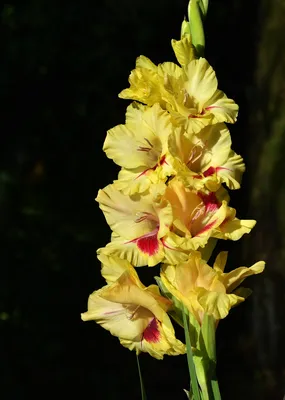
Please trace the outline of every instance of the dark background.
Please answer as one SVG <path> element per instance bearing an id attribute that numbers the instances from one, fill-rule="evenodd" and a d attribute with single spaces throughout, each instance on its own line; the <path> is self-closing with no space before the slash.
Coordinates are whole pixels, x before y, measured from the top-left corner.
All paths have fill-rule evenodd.
<path id="1" fill-rule="evenodd" d="M 118 99 L 117 94 L 128 85 L 127 79 L 138 55 L 146 55 L 155 63 L 175 60 L 170 43 L 172 38 L 179 39 L 181 23 L 187 8 L 187 0 L 102 1 L 11 0 L 10 4 L 2 5 L 0 78 L 1 88 L 0 231 L 1 290 L 0 295 L 0 390 L 2 399 L 10 399 L 58 396 L 103 399 L 140 399 L 140 393 L 135 354 L 120 346 L 119 341 L 94 323 L 81 323 L 80 313 L 86 310 L 88 294 L 104 285 L 95 251 L 109 241 L 110 231 L 94 199 L 98 191 L 116 178 L 118 169 L 103 153 L 102 146 L 107 130 L 124 121 L 125 108 L 130 102 Z M 220 88 L 240 105 L 239 121 L 231 128 L 234 151 L 242 154 L 248 166 L 241 190 L 232 194 L 232 205 L 238 208 L 238 217 L 258 219 L 258 224 L 252 233 L 237 243 L 221 242 L 218 249 L 230 251 L 229 269 L 263 259 L 267 261 L 267 270 L 263 275 L 249 279 L 247 285 L 255 289 L 253 295 L 220 324 L 217 333 L 218 373 L 223 399 L 282 399 L 285 393 L 284 343 L 284 256 L 285 198 L 283 156 L 285 148 L 285 59 L 284 55 L 285 7 L 283 0 L 211 0 L 206 27 L 206 57 L 216 70 Z M 140 358 L 148 399 L 186 399 L 181 388 L 188 388 L 188 377 L 185 357 L 167 357 L 161 362 L 144 355 Z M 151 272 L 144 270 L 143 279 L 149 281 Z"/>

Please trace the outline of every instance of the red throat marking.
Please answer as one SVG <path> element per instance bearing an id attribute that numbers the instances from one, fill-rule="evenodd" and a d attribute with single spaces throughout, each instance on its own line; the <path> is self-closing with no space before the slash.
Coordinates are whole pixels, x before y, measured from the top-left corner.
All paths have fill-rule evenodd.
<path id="1" fill-rule="evenodd" d="M 144 331 L 142 339 L 145 339 L 147 342 L 152 343 L 157 343 L 160 339 L 160 333 L 158 327 L 158 322 L 156 318 L 153 318 L 152 320 Z"/>
<path id="2" fill-rule="evenodd" d="M 212 166 L 210 166 L 207 170 L 203 172 L 204 177 L 207 177 L 213 175 L 215 173 L 216 173 L 217 168 L 216 168 Z"/>
<path id="3" fill-rule="evenodd" d="M 156 230 L 152 232 L 141 237 L 135 240 L 138 247 L 142 252 L 147 254 L 151 256 L 157 253 L 159 247 L 159 243 L 157 238 L 157 234 L 158 230 Z"/>
<path id="4" fill-rule="evenodd" d="M 199 192 L 198 194 L 201 199 L 203 202 L 206 208 L 206 213 L 213 212 L 217 211 L 218 209 L 221 205 L 216 196 L 215 193 L 212 192 L 208 194 L 206 194 Z"/>
<path id="5" fill-rule="evenodd" d="M 154 167 L 150 168 L 148 168 L 139 174 L 135 179 L 137 179 L 144 175 L 149 171 L 155 171 L 158 167 L 159 166 L 163 166 L 161 165 L 165 164 L 169 165 L 168 164 L 166 160 L 166 155 L 163 155 L 160 159 L 155 165 Z"/>

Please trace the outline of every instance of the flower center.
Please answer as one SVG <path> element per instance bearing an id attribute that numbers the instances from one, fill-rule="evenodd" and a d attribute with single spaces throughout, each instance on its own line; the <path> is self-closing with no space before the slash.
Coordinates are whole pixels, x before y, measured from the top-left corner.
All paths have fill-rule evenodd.
<path id="1" fill-rule="evenodd" d="M 203 152 L 205 148 L 205 144 L 200 141 L 194 145 L 191 150 L 189 156 L 189 158 L 186 164 L 187 164 L 188 168 L 192 170 L 194 172 L 199 172 L 200 166 L 198 165 L 196 165 L 196 169 L 194 164 L 203 156 Z"/>
<path id="2" fill-rule="evenodd" d="M 159 144 L 160 143 L 156 143 L 156 146 L 150 142 L 147 138 L 144 138 L 145 143 L 141 143 L 143 144 L 137 148 L 137 151 L 147 153 L 149 158 L 150 164 L 149 166 L 151 167 L 156 164 L 158 163 L 161 154 L 161 150 Z"/>

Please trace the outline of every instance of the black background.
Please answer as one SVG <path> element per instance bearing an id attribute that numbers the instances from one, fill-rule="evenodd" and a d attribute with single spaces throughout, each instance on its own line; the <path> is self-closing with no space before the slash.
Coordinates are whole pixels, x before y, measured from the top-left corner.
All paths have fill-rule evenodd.
<path id="1" fill-rule="evenodd" d="M 57 396 L 103 399 L 140 399 L 140 393 L 135 354 L 120 346 L 119 341 L 94 323 L 82 323 L 80 313 L 86 310 L 88 294 L 104 285 L 95 251 L 109 241 L 110 231 L 94 199 L 98 190 L 116 179 L 118 169 L 103 153 L 102 146 L 107 130 L 124 121 L 125 108 L 130 102 L 118 99 L 117 94 L 128 85 L 128 76 L 139 54 L 147 55 L 153 62 L 175 61 L 170 42 L 172 38 L 179 39 L 180 26 L 187 9 L 187 1 L 146 0 L 137 2 L 128 0 L 90 1 L 21 0 L 2 7 L 0 76 L 1 82 L 1 152 L 0 179 L 1 231 L 0 366 L 0 392 L 3 399 L 10 399 Z M 233 148 L 247 160 L 248 123 L 250 110 L 247 94 L 250 89 L 256 61 L 256 47 L 260 27 L 257 21 L 258 2 L 210 0 L 206 29 L 206 57 L 216 70 L 220 88 L 240 105 L 239 122 L 231 127 Z M 281 399 L 280 385 L 273 389 L 261 376 L 255 343 L 259 339 L 252 334 L 250 298 L 220 324 L 217 334 L 219 382 L 224 399 Z M 186 357 L 167 357 L 161 362 L 144 355 L 140 358 L 148 399 L 186 399 L 182 389 L 189 388 Z M 247 196 L 251 181 L 245 176 L 242 189 L 232 195 L 232 204 L 238 208 L 240 217 L 248 217 Z M 241 265 L 241 243 L 222 242 L 218 248 L 231 251 L 229 268 Z M 146 283 L 150 282 L 152 272 L 144 270 L 142 275 Z M 247 284 L 252 287 L 259 277 L 255 277 Z"/>

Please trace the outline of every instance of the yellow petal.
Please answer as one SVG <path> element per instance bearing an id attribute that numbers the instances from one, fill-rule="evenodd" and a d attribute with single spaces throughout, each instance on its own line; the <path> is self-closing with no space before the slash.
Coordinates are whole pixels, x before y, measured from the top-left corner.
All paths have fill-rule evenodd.
<path id="1" fill-rule="evenodd" d="M 163 320 L 159 323 L 157 325 L 159 336 L 159 340 L 155 341 L 149 341 L 145 340 L 139 341 L 132 341 L 128 340 L 120 339 L 120 343 L 131 350 L 136 350 L 137 354 L 141 352 L 147 352 L 153 357 L 157 359 L 163 359 L 164 355 L 169 355 L 173 356 L 183 354 L 186 352 L 186 348 L 184 344 L 177 339 L 176 339 L 172 325 L 168 316 L 165 313 Z"/>
<path id="2" fill-rule="evenodd" d="M 195 58 L 194 49 L 192 45 L 192 43 L 190 35 L 185 35 L 182 39 L 178 41 L 173 39 L 171 42 L 174 51 L 177 59 L 180 64 L 180 65 L 185 66 L 191 61 Z"/>
<path id="3" fill-rule="evenodd" d="M 229 297 L 227 294 L 218 292 L 210 292 L 200 287 L 197 291 L 198 291 L 197 299 L 200 304 L 206 313 L 213 316 L 217 320 L 225 318 L 228 314 L 231 307 L 231 302 Z"/>
<path id="4" fill-rule="evenodd" d="M 166 235 L 163 239 L 164 253 L 164 257 L 161 262 L 167 262 L 167 263 L 175 265 L 188 259 L 188 255 L 189 251 L 185 251 L 181 248 L 180 248 L 178 243 L 170 239 L 170 241 L 168 235 Z M 174 236 L 177 237 L 177 235 Z"/>
<path id="5" fill-rule="evenodd" d="M 152 170 L 153 169 L 146 170 L 145 166 L 134 169 L 126 169 L 122 168 L 118 175 L 118 180 L 114 181 L 114 185 L 119 191 L 123 192 L 123 194 L 132 196 L 138 193 L 143 193 L 147 191 L 153 183 L 159 183 L 159 176 L 157 172 Z"/>
<path id="6" fill-rule="evenodd" d="M 152 316 L 151 312 L 146 310 L 140 317 L 135 320 L 131 319 L 132 314 L 135 310 L 136 307 L 128 307 L 117 302 L 113 302 L 103 297 L 106 291 L 109 291 L 110 287 L 106 286 L 101 289 L 92 293 L 89 297 L 88 302 L 88 311 L 82 314 L 81 317 L 83 321 L 93 320 L 100 324 L 104 329 L 109 330 L 111 334 L 118 337 L 122 337 L 126 339 L 134 340 L 138 337 L 141 337 L 141 334 L 147 326 Z"/>
<path id="7" fill-rule="evenodd" d="M 176 79 L 178 79 L 181 77 L 182 73 L 182 68 L 177 65 L 171 62 L 165 62 L 163 63 L 158 65 L 157 71 L 159 75 L 165 79 L 166 79 L 166 75 L 167 75 Z"/>
<path id="8" fill-rule="evenodd" d="M 136 240 L 145 235 L 151 234 L 152 235 L 156 232 L 168 232 L 172 219 L 172 215 L 171 206 L 165 201 L 161 203 L 156 202 L 156 198 L 161 190 L 165 190 L 165 185 L 161 184 L 152 186 L 151 191 L 143 196 L 138 195 L 130 197 L 117 190 L 115 185 L 112 184 L 99 191 L 96 200 L 104 214 L 107 222 L 113 231 L 127 241 Z"/>
<path id="9" fill-rule="evenodd" d="M 164 248 L 160 240 L 157 240 L 157 246 L 155 250 L 151 256 L 148 252 L 144 251 L 137 245 L 136 241 L 127 241 L 123 238 L 119 236 L 114 234 L 112 237 L 112 241 L 103 248 L 98 249 L 97 251 L 99 254 L 103 253 L 109 255 L 116 256 L 127 260 L 133 265 L 137 267 L 144 266 L 148 265 L 150 267 L 154 266 L 161 262 L 164 258 Z"/>
<path id="10" fill-rule="evenodd" d="M 185 185 L 200 190 L 206 186 L 210 191 L 217 191 L 223 182 L 231 189 L 235 189 L 239 188 L 242 175 L 245 169 L 243 159 L 231 150 L 231 140 L 229 131 L 223 122 L 219 124 L 205 126 L 198 134 L 183 134 L 183 131 L 176 130 L 168 139 L 168 148 L 172 158 L 170 162 L 173 168 L 182 179 Z"/>
<path id="11" fill-rule="evenodd" d="M 230 272 L 223 275 L 223 280 L 224 284 L 227 289 L 228 292 L 231 292 L 244 281 L 244 279 L 250 276 L 261 273 L 264 270 L 265 266 L 265 262 L 261 261 L 259 261 L 252 266 L 248 268 L 246 267 L 240 267 Z"/>
<path id="12" fill-rule="evenodd" d="M 144 285 L 140 281 L 136 272 L 132 265 L 126 260 L 115 256 L 109 256 L 101 252 L 98 256 L 99 261 L 101 261 L 101 273 L 104 278 L 108 284 L 113 283 L 118 280 L 121 275 L 127 271 L 129 271 L 132 276 L 132 279 L 136 282 L 137 286 L 144 288 Z"/>
<path id="13" fill-rule="evenodd" d="M 236 122 L 238 113 L 238 106 L 233 100 L 228 98 L 221 90 L 217 90 L 209 100 L 204 104 L 204 108 L 211 111 L 214 117 L 213 123 L 222 122 L 232 123 Z"/>
<path id="14" fill-rule="evenodd" d="M 157 71 L 157 66 L 148 58 L 144 56 L 139 56 L 136 60 L 136 68 L 143 68 L 151 70 L 155 72 Z"/>
<path id="15" fill-rule="evenodd" d="M 222 224 L 226 217 L 227 209 L 227 204 L 224 200 L 218 209 L 216 210 L 218 211 L 213 212 L 211 217 L 203 223 L 203 227 L 199 228 L 198 233 L 196 233 L 195 237 L 192 238 L 193 241 L 199 241 L 199 239 L 204 238 L 208 238 L 212 236 L 216 236 L 212 233 Z M 198 229 L 199 224 L 198 226 L 194 229 Z M 211 215 L 210 212 L 209 215 Z"/>
<path id="16" fill-rule="evenodd" d="M 138 286 L 129 270 L 123 273 L 116 282 L 105 289 L 100 295 L 103 298 L 109 301 L 125 305 L 134 304 L 136 307 L 140 307 L 149 311 L 157 318 L 161 320 L 164 312 L 152 295 L 152 294 L 145 289 Z M 139 308 L 137 308 L 138 316 L 140 311 Z"/>
<path id="17" fill-rule="evenodd" d="M 159 81 L 157 71 L 149 69 L 140 67 L 132 71 L 129 78 L 130 88 L 122 91 L 119 95 L 120 98 L 127 99 L 131 99 L 136 100 L 151 106 L 156 103 L 164 104 L 161 97 L 161 89 L 163 84 L 163 80 Z"/>
<path id="18" fill-rule="evenodd" d="M 164 264 L 161 270 L 160 276 L 163 284 L 169 292 L 185 306 L 189 311 L 189 312 L 193 314 L 198 322 L 200 319 L 200 313 L 202 312 L 202 308 L 197 301 L 195 292 L 189 291 L 186 296 L 178 289 L 176 284 L 175 277 L 175 267 L 167 264 Z"/>
<path id="19" fill-rule="evenodd" d="M 106 153 L 107 157 L 111 159 L 120 166 L 127 168 L 136 168 L 142 165 L 146 165 L 150 163 L 150 167 L 154 166 L 158 160 L 154 157 L 150 158 L 147 152 L 140 151 L 140 147 L 144 146 L 148 149 L 148 142 L 136 136 L 136 132 L 134 132 L 125 125 L 119 125 L 114 128 L 110 129 L 107 134 L 104 144 L 103 149 Z"/>
<path id="20" fill-rule="evenodd" d="M 167 143 L 168 137 L 174 129 L 171 123 L 170 116 L 156 104 L 150 108 L 143 108 L 137 105 L 137 103 L 132 103 L 127 110 L 127 117 L 125 125 L 119 125 L 108 131 L 103 148 L 109 158 L 122 167 L 130 169 L 145 166 L 145 169 L 153 168 L 159 163 L 160 159 L 165 153 L 167 149 Z"/>
<path id="21" fill-rule="evenodd" d="M 251 229 L 255 226 L 256 222 L 255 220 L 240 220 L 237 218 L 230 219 L 233 218 L 232 217 L 226 218 L 224 223 L 217 229 L 213 235 L 214 236 L 218 238 L 225 239 L 229 239 L 234 241 L 238 240 L 245 234 L 246 234 L 250 233 Z M 229 209 L 231 213 L 234 210 L 230 208 Z"/>
<path id="22" fill-rule="evenodd" d="M 228 253 L 227 251 L 223 251 L 218 254 L 215 260 L 213 267 L 214 270 L 219 273 L 223 273 L 225 266 L 227 261 Z"/>
<path id="23" fill-rule="evenodd" d="M 229 188 L 230 189 L 234 190 L 235 189 L 239 189 L 242 175 L 245 170 L 245 165 L 241 156 L 236 154 L 235 152 L 231 151 L 229 154 L 228 160 L 222 165 L 217 169 L 217 174 L 220 179 L 221 177 L 221 181 L 225 183 Z"/>
<path id="24" fill-rule="evenodd" d="M 188 79 L 185 83 L 185 88 L 190 97 L 194 99 L 201 108 L 201 111 L 206 102 L 213 96 L 217 89 L 217 81 L 215 73 L 213 69 L 209 64 L 206 59 L 202 58 L 197 59 L 199 60 L 193 60 L 187 65 L 186 72 Z"/>

